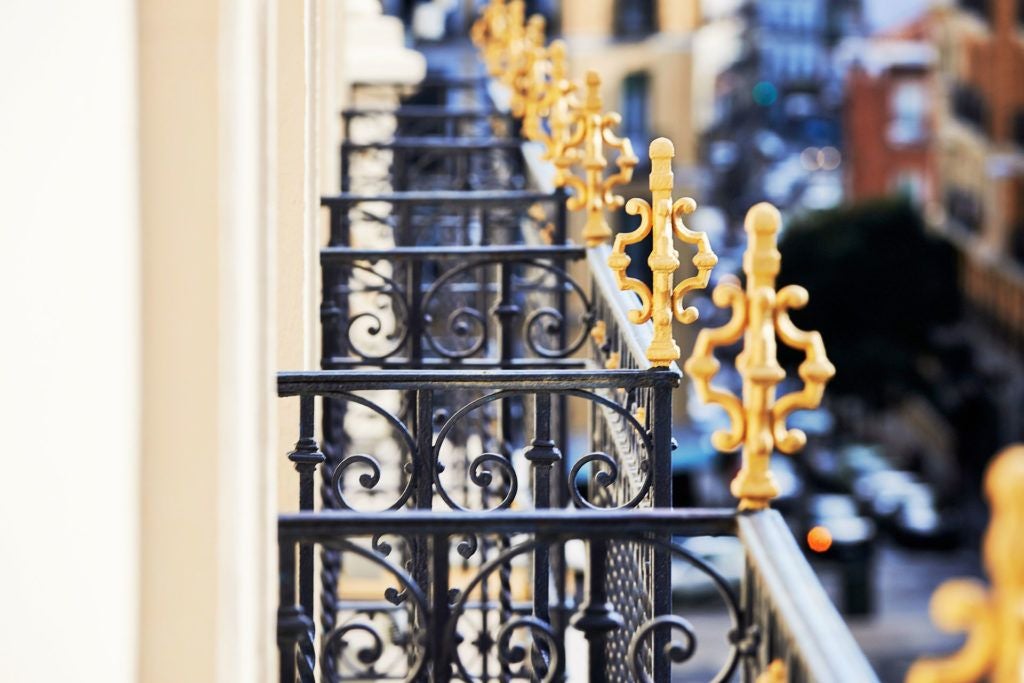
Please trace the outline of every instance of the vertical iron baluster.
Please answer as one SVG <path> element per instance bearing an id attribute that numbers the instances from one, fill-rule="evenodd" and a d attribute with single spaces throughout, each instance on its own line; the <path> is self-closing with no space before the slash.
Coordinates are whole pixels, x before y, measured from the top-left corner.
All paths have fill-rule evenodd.
<path id="1" fill-rule="evenodd" d="M 414 392 L 415 407 L 413 428 L 416 440 L 416 450 L 411 454 L 413 475 L 415 479 L 413 504 L 416 510 L 432 510 L 433 477 L 437 464 L 433 457 L 433 392 L 429 389 L 421 389 Z M 426 589 L 431 586 L 430 549 L 428 540 L 421 536 L 413 536 L 409 541 L 410 554 L 409 565 L 410 574 L 417 585 Z M 427 633 L 430 640 L 436 640 L 436 636 L 431 637 L 431 624 L 428 618 L 428 623 L 413 623 L 414 632 Z M 410 642 L 411 647 L 416 647 L 416 642 Z M 426 671 L 422 680 L 427 681 Z M 422 645 L 430 648 L 429 642 Z"/>
<path id="2" fill-rule="evenodd" d="M 673 388 L 668 371 L 660 371 L 666 375 L 666 381 L 658 383 L 651 391 L 652 413 L 651 427 L 653 451 L 650 455 L 653 478 L 653 503 L 655 508 L 668 508 L 672 506 L 672 398 Z M 665 549 L 659 548 L 654 551 L 653 578 L 653 617 L 670 615 L 672 611 L 671 582 L 671 556 Z M 669 642 L 671 634 L 667 629 L 655 629 L 653 646 L 654 662 L 654 674 L 653 679 L 655 683 L 668 683 L 671 675 L 671 664 L 664 649 Z M 672 537 L 663 537 L 663 541 L 670 542 Z"/>
<path id="3" fill-rule="evenodd" d="M 588 545 L 588 568 L 586 582 L 586 595 L 584 601 L 579 607 L 571 622 L 574 627 L 583 632 L 588 642 L 589 680 L 593 683 L 603 683 L 608 680 L 606 634 L 611 631 L 624 626 L 623 618 L 614 608 L 608 599 L 607 588 L 608 542 L 603 539 L 592 539 Z"/>
<path id="4" fill-rule="evenodd" d="M 280 655 L 280 683 L 295 683 L 297 675 L 297 662 L 296 658 L 298 638 L 297 629 L 302 609 L 295 603 L 295 547 L 291 543 L 279 541 L 279 604 L 277 618 L 277 641 Z"/>
<path id="5" fill-rule="evenodd" d="M 533 465 L 532 470 L 534 481 L 534 502 L 536 510 L 551 508 L 551 482 L 553 467 L 562 459 L 561 454 L 551 436 L 551 394 L 544 392 L 536 394 L 534 400 L 534 440 L 524 456 Z M 534 615 L 537 619 L 550 624 L 550 587 L 551 575 L 550 546 L 540 543 L 534 553 L 533 582 Z M 550 661 L 551 654 L 545 646 L 534 654 L 543 661 Z"/>
<path id="6" fill-rule="evenodd" d="M 351 161 L 350 156 L 351 154 L 350 141 L 347 139 L 342 141 L 340 148 L 340 180 L 341 184 L 340 191 L 344 193 L 348 192 L 351 186 L 350 176 L 349 178 Z"/>
<path id="7" fill-rule="evenodd" d="M 302 395 L 300 399 L 300 434 L 294 450 L 287 455 L 299 473 L 299 510 L 311 512 L 314 508 L 315 482 L 316 467 L 325 461 L 325 457 L 320 451 L 314 435 L 315 408 L 315 395 Z M 314 589 L 313 582 L 313 544 L 301 544 L 300 549 L 299 578 L 300 584 L 300 601 L 307 614 L 313 614 Z"/>
<path id="8" fill-rule="evenodd" d="M 449 536 L 438 534 L 431 537 L 432 553 L 432 602 L 430 620 L 431 626 L 429 639 L 433 676 L 431 683 L 448 683 L 451 677 L 453 650 L 458 646 L 457 642 L 450 642 L 441 636 L 446 630 L 449 624 L 450 614 L 449 591 Z"/>
<path id="9" fill-rule="evenodd" d="M 499 285 L 498 300 L 492 314 L 498 319 L 499 327 L 499 355 L 501 368 L 512 368 L 512 362 L 515 357 L 515 331 L 514 326 L 521 310 L 514 298 L 513 285 L 513 263 L 503 262 L 499 265 Z"/>
<path id="10" fill-rule="evenodd" d="M 409 170 L 409 162 L 401 148 L 392 148 L 392 157 L 391 166 L 393 183 L 392 190 L 397 191 L 405 191 L 410 189 Z"/>

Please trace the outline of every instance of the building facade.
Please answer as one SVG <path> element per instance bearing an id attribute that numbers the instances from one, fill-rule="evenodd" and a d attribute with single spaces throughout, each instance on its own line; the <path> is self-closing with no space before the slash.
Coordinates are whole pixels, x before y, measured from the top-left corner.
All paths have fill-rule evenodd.
<path id="1" fill-rule="evenodd" d="M 940 194 L 945 211 L 944 230 L 962 254 L 964 293 L 976 312 L 990 323 L 991 329 L 1018 355 L 1024 354 L 1024 88 L 1020 77 L 1024 70 L 1024 5 L 1014 0 L 967 1 L 933 12 L 932 36 L 939 53 L 938 85 L 944 105 L 938 113 L 937 163 Z"/>
<path id="2" fill-rule="evenodd" d="M 862 45 L 847 75 L 843 125 L 847 192 L 850 200 L 857 201 L 901 193 L 923 206 L 936 201 L 935 118 L 933 93 L 935 88 L 934 49 L 920 35 L 901 37 L 883 37 L 871 40 Z"/>

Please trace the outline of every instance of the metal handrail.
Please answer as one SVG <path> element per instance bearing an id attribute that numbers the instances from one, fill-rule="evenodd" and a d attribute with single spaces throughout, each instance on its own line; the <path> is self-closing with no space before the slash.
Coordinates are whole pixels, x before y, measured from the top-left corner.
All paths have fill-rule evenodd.
<path id="1" fill-rule="evenodd" d="M 773 659 L 785 659 L 792 680 L 825 681 L 832 683 L 871 683 L 879 680 L 796 543 L 790 530 L 778 512 L 770 509 L 741 515 L 737 519 L 738 535 L 746 552 L 747 562 L 748 600 L 747 609 L 760 628 L 764 656 L 760 664 L 765 667 Z M 768 652 L 768 647 L 773 641 L 785 643 L 786 652 Z M 778 640 L 772 630 L 779 631 L 782 638 Z M 749 595 L 756 588 L 757 596 Z"/>
<path id="2" fill-rule="evenodd" d="M 540 370 L 450 369 L 427 376 L 420 370 L 375 370 L 303 371 L 278 373 L 278 395 L 286 396 L 316 395 L 339 391 L 364 390 L 412 390 L 425 388 L 438 389 L 467 389 L 476 388 L 490 390 L 521 389 L 541 390 L 590 389 L 633 389 L 678 383 L 678 375 L 668 370 L 607 370 L 597 374 L 592 370 L 574 369 Z"/>
<path id="3" fill-rule="evenodd" d="M 550 201 L 562 196 L 553 191 L 522 190 L 414 191 L 397 191 L 377 194 L 343 193 L 321 196 L 320 203 L 322 207 L 342 207 L 364 202 L 428 204 L 466 204 L 471 205 L 487 203 L 510 204 L 526 204 L 541 201 Z"/>

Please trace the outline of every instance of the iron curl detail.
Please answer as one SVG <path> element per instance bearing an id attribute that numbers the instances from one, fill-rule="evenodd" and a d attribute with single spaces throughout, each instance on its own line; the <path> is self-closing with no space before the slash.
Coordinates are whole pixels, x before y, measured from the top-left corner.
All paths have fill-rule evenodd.
<path id="1" fill-rule="evenodd" d="M 530 680 L 542 683 L 552 683 L 559 668 L 561 653 L 557 636 L 550 625 L 539 619 L 527 616 L 512 620 L 503 625 L 498 634 L 497 640 L 499 661 L 509 665 L 522 664 L 530 674 Z M 511 644 L 514 632 L 526 629 L 534 641 L 533 649 L 535 657 L 529 657 L 529 652 L 525 646 Z M 527 671 L 521 671 L 517 674 L 521 676 Z"/>
<path id="2" fill-rule="evenodd" d="M 665 645 L 664 654 L 672 663 L 680 664 L 690 659 L 696 651 L 697 641 L 695 630 L 689 621 L 676 615 L 661 615 L 646 622 L 639 628 L 630 641 L 627 662 L 634 680 L 646 683 L 654 680 L 645 673 L 641 658 L 642 654 L 639 650 L 639 646 L 644 639 L 654 634 L 659 629 L 668 629 L 672 631 L 680 631 L 683 635 L 684 641 L 672 640 Z"/>

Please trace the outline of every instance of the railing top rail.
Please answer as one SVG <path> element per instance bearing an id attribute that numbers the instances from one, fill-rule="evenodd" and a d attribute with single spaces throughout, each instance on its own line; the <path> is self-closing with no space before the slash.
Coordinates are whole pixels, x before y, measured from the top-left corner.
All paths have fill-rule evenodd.
<path id="1" fill-rule="evenodd" d="M 489 512 L 463 512 L 415 510 L 401 510 L 382 512 L 321 511 L 279 515 L 279 539 L 291 542 L 311 542 L 332 536 L 392 533 L 405 535 L 464 534 L 468 528 L 479 532 L 508 534 L 525 533 L 557 537 L 587 536 L 616 536 L 661 533 L 683 536 L 736 534 L 737 513 L 734 509 L 706 508 L 690 508 L 677 510 L 631 509 L 628 516 L 617 510 L 560 510 L 504 511 L 499 515 Z"/>
<path id="2" fill-rule="evenodd" d="M 322 196 L 320 202 L 323 207 L 343 206 L 368 202 L 431 204 L 466 204 L 499 203 L 518 204 L 565 199 L 560 193 L 528 190 L 477 190 L 473 191 L 401 191 L 379 194 L 368 194 L 346 193 Z"/>
<path id="3" fill-rule="evenodd" d="M 589 369 L 524 370 L 464 369 L 436 370 L 429 375 L 420 370 L 333 370 L 278 372 L 278 396 L 319 395 L 345 391 L 370 390 L 465 389 L 547 391 L 608 389 L 629 389 L 678 384 L 680 376 L 667 369 L 647 370 L 602 370 L 599 374 Z"/>
<path id="4" fill-rule="evenodd" d="M 522 142 L 515 138 L 493 137 L 399 137 L 388 140 L 355 142 L 351 140 L 342 141 L 342 147 L 349 150 L 372 149 L 429 150 L 445 150 L 472 151 L 498 149 L 517 150 L 521 148 Z"/>
<path id="5" fill-rule="evenodd" d="M 374 80 L 356 81 L 352 82 L 351 87 L 356 88 L 368 88 L 385 87 L 407 89 L 433 88 L 470 89 L 478 88 L 486 84 L 487 78 L 483 76 L 462 77 L 444 76 L 428 76 L 420 81 L 415 83 L 398 81 Z"/>
<path id="6" fill-rule="evenodd" d="M 559 258 L 575 260 L 585 258 L 586 250 L 582 247 L 567 245 L 533 246 L 523 245 L 507 246 L 487 245 L 485 246 L 409 247 L 396 247 L 376 249 L 363 249 L 344 247 L 325 247 L 320 250 L 322 263 L 380 259 L 401 260 L 412 260 L 428 258 L 437 261 L 459 260 L 464 261 L 509 261 Z"/>
<path id="7" fill-rule="evenodd" d="M 787 525 L 775 510 L 763 510 L 758 512 L 742 514 L 737 518 L 738 534 L 746 550 L 749 565 L 761 581 L 770 602 L 778 613 L 777 626 L 785 631 L 793 653 L 807 671 L 809 680 L 839 683 L 871 683 L 879 680 L 797 545 Z"/>
<path id="8" fill-rule="evenodd" d="M 497 117 L 510 118 L 510 114 L 495 107 L 485 106 L 454 106 L 432 105 L 403 105 L 396 108 L 378 107 L 355 107 L 343 109 L 340 114 L 344 118 L 351 118 L 363 116 L 382 116 L 389 115 L 398 118 L 420 118 Z"/>
<path id="9" fill-rule="evenodd" d="M 426 369 L 437 370 L 448 370 L 453 368 L 453 360 L 443 357 L 411 359 L 407 357 L 395 356 L 370 362 L 358 356 L 349 357 L 327 356 L 321 360 L 321 366 L 324 370 L 377 367 L 398 369 L 402 368 L 417 369 L 421 372 Z M 587 367 L 587 361 L 583 359 L 569 358 L 522 357 L 503 360 L 499 358 L 487 357 L 460 358 L 457 362 L 458 368 L 515 369 L 525 370 L 548 369 L 577 369 Z"/>

